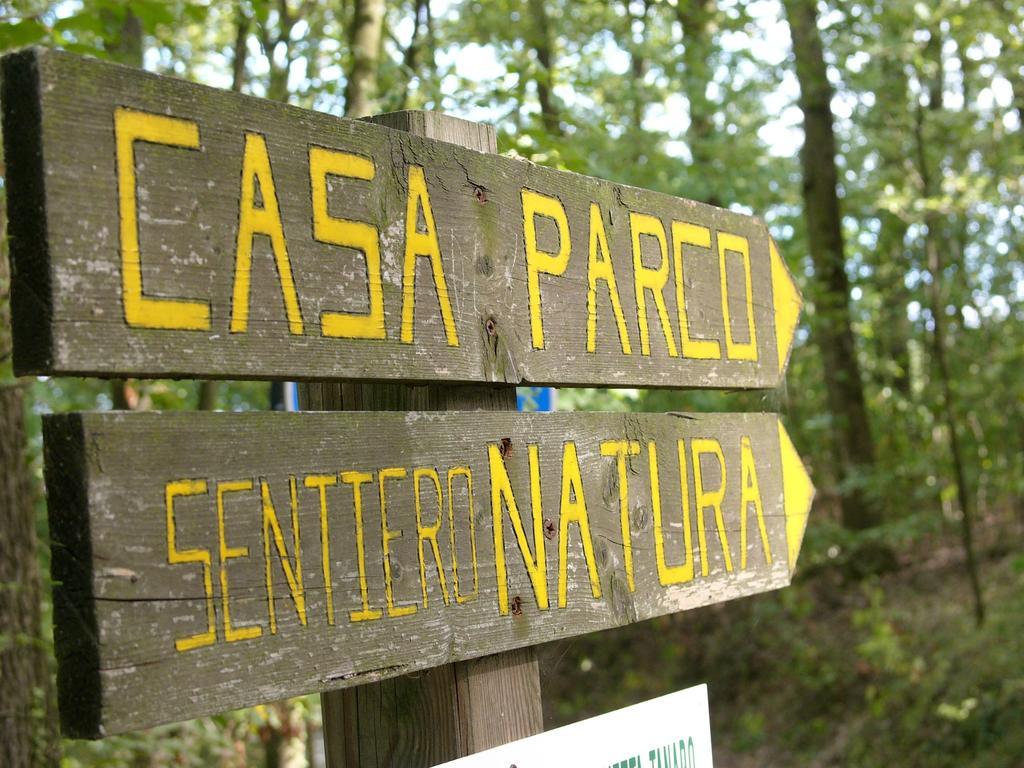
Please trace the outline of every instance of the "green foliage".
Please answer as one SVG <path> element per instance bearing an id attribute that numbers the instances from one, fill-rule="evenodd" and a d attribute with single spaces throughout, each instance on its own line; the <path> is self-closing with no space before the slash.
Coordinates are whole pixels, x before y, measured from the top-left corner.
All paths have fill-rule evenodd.
<path id="1" fill-rule="evenodd" d="M 1012 765 L 1022 752 L 1024 737 L 1014 724 L 1024 702 L 1024 681 L 1018 667 L 1019 650 L 1011 639 L 1020 636 L 1022 627 L 1021 576 L 1003 562 L 994 578 L 1001 599 L 989 624 L 980 632 L 973 631 L 968 617 L 943 594 L 909 608 L 897 608 L 897 600 L 885 597 L 880 586 L 869 587 L 869 605 L 853 614 L 853 623 L 862 638 L 856 649 L 870 682 L 865 689 L 865 700 L 872 717 L 852 741 L 848 754 L 853 764 L 869 767 L 895 764 L 962 765 L 968 755 L 971 765 L 988 766 Z M 914 738 L 918 734 L 928 734 L 927 739 Z"/>
<path id="2" fill-rule="evenodd" d="M 1024 751 L 1018 719 L 1024 703 L 1017 638 L 1024 637 L 1019 523 L 1024 517 L 1024 270 L 1019 255 L 1024 244 L 1024 7 L 1014 0 L 820 2 L 821 31 L 830 67 L 851 313 L 877 462 L 838 481 L 835 404 L 828 401 L 817 334 L 822 322 L 803 218 L 794 81 L 780 4 L 706 0 L 455 0 L 428 6 L 404 0 L 388 4 L 378 76 L 380 108 L 435 108 L 497 125 L 501 150 L 545 164 L 758 213 L 766 219 L 805 296 L 806 308 L 784 387 L 774 393 L 561 390 L 560 409 L 644 411 L 779 410 L 819 490 L 794 587 L 774 595 L 666 619 L 561 646 L 566 658 L 545 681 L 553 720 L 570 721 L 687 684 L 711 680 L 715 723 L 716 748 L 759 756 L 767 764 L 1011 766 Z M 10 0 L 0 3 L 0 51 L 39 44 L 115 59 L 131 21 L 141 28 L 144 65 L 156 71 L 231 88 L 240 39 L 240 91 L 341 113 L 354 4 L 292 0 Z M 284 708 L 259 708 L 90 744 L 69 744 L 67 764 L 240 765 L 257 761 L 267 735 L 288 732 L 292 718 L 317 717 L 315 699 Z M 992 617 L 980 632 L 961 615 L 959 579 L 941 562 L 923 582 L 912 567 L 931 552 L 945 552 L 960 512 L 935 346 L 932 291 L 937 281 L 968 493 L 977 508 Z M 110 384 L 94 380 L 50 379 L 31 382 L 30 449 L 34 478 L 41 480 L 40 413 L 111 407 Z M 195 382 L 132 382 L 143 408 L 196 408 Z M 854 533 L 840 526 L 839 497 L 855 487 L 886 514 L 882 526 Z M 217 408 L 267 408 L 266 384 L 233 382 L 219 386 Z M 885 568 L 865 567 L 866 553 L 889 551 L 904 570 L 857 586 L 849 577 Z M 929 225 L 938 233 L 946 259 L 932 275 L 924 250 Z M 10 356 L 0 343 L 0 378 L 9 379 Z M 40 485 L 37 526 L 45 542 L 45 515 Z"/>
<path id="3" fill-rule="evenodd" d="M 5 49 L 16 48 L 35 44 L 45 39 L 47 35 L 47 28 L 36 19 L 20 19 L 0 26 L 0 45 Z"/>
<path id="4" fill-rule="evenodd" d="M 112 737 L 96 742 L 65 742 L 65 757 L 61 768 L 85 768 L 96 765 L 116 765 L 183 766 L 187 768 L 204 768 L 212 765 L 233 768 L 260 764 L 267 760 L 265 745 L 272 733 L 283 734 L 285 744 L 280 757 L 282 765 L 296 765 L 297 760 L 304 757 L 305 748 L 299 734 L 304 736 L 306 727 L 317 727 L 319 723 L 319 697 L 308 696 L 302 698 L 172 725 L 158 727 L 134 734 Z"/>

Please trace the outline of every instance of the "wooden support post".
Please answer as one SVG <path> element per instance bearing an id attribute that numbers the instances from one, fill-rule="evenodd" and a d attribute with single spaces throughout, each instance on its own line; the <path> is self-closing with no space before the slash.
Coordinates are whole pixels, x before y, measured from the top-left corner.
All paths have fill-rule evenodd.
<path id="1" fill-rule="evenodd" d="M 535 651 L 532 647 L 432 669 L 424 673 L 322 694 L 324 736 L 329 768 L 424 768 L 538 733 L 543 729 L 539 672 Z M 303 409 L 322 410 L 514 410 L 515 386 L 414 386 L 381 382 L 348 384 L 306 384 L 299 389 Z M 371 122 L 490 153 L 497 153 L 494 128 L 431 112 L 403 111 L 366 118 Z"/>

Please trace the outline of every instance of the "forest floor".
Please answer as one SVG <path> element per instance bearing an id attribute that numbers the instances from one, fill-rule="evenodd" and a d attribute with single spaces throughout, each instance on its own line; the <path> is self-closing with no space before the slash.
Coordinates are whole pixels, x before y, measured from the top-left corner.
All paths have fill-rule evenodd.
<path id="1" fill-rule="evenodd" d="M 845 582 L 838 569 L 818 569 L 779 592 L 647 622 L 615 631 L 544 646 L 541 658 L 545 689 L 545 724 L 550 728 L 703 682 L 709 683 L 715 767 L 808 766 L 812 768 L 895 766 L 1024 768 L 1024 546 L 1016 524 L 982 537 L 982 578 L 988 613 L 984 626 L 976 627 L 962 556 L 949 532 L 905 555 L 899 571 L 857 582 Z"/>

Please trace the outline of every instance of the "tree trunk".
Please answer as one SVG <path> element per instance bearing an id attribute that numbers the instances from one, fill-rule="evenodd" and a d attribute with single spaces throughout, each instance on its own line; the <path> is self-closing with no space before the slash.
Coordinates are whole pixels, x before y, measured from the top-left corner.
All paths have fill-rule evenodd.
<path id="1" fill-rule="evenodd" d="M 201 381 L 199 384 L 197 410 L 210 411 L 216 409 L 219 397 L 219 386 L 220 382 L 214 381 Z"/>
<path id="2" fill-rule="evenodd" d="M 949 259 L 944 249 L 948 241 L 942 233 L 942 214 L 929 206 L 925 215 L 925 252 L 927 269 L 929 274 L 928 293 L 932 318 L 931 351 L 939 384 L 941 415 L 949 434 L 951 460 L 961 514 L 961 543 L 965 553 L 966 568 L 974 602 L 974 613 L 978 627 L 984 623 L 985 607 L 973 542 L 974 497 L 969 489 L 960 433 L 955 394 L 948 363 L 945 327 L 944 272 Z M 922 78 L 928 85 L 928 102 L 927 113 L 935 117 L 942 112 L 944 85 L 942 59 L 942 41 L 938 31 L 933 30 L 924 55 L 926 66 L 931 65 Z M 915 130 L 918 169 L 922 198 L 928 199 L 939 193 L 932 171 L 925 134 L 926 111 L 919 105 Z"/>
<path id="3" fill-rule="evenodd" d="M 882 374 L 882 381 L 890 385 L 905 397 L 910 397 L 911 391 L 909 342 L 912 328 L 906 311 L 911 297 L 905 281 L 907 264 L 905 244 L 908 226 L 900 217 L 884 210 L 880 215 L 881 222 L 877 250 L 878 259 L 875 265 L 876 282 L 882 297 L 876 333 L 878 340 L 878 354 L 883 362 L 888 361 L 893 364 Z"/>
<path id="4" fill-rule="evenodd" d="M 638 157 L 646 151 L 642 138 L 643 124 L 647 103 L 645 92 L 644 81 L 648 68 L 644 45 L 646 35 L 649 7 L 649 0 L 643 0 L 640 16 L 634 16 L 632 9 L 632 0 L 624 0 L 624 13 L 627 26 L 626 31 L 630 59 L 631 83 L 631 128 L 635 142 L 634 151 Z M 640 42 L 634 40 L 634 22 L 640 22 L 641 27 Z"/>
<path id="5" fill-rule="evenodd" d="M 303 55 L 305 59 L 305 75 L 307 91 L 316 91 L 322 89 L 323 85 L 321 67 L 323 63 L 320 56 L 322 42 L 325 36 L 325 25 L 327 21 L 323 14 L 311 9 L 305 20 L 309 26 L 303 37 Z M 303 106 L 311 106 L 311 104 L 304 104 Z"/>
<path id="6" fill-rule="evenodd" d="M 241 92 L 247 80 L 248 43 L 251 26 L 251 20 L 240 3 L 236 8 L 235 17 L 235 38 L 233 47 L 232 68 L 232 79 L 231 90 L 235 92 Z M 209 411 L 216 409 L 222 382 L 209 380 L 198 381 L 198 391 L 197 410 Z"/>
<path id="7" fill-rule="evenodd" d="M 105 41 L 104 48 L 108 56 L 112 60 L 125 65 L 139 68 L 143 68 L 143 36 L 144 32 L 141 20 L 133 13 L 130 7 L 126 7 L 116 35 Z M 112 26 L 117 23 L 116 12 L 112 10 L 104 10 L 102 14 L 106 23 Z"/>
<path id="8" fill-rule="evenodd" d="M 384 0 L 356 0 L 354 14 L 349 39 L 352 58 L 352 62 L 345 90 L 345 117 L 364 117 L 376 111 L 376 102 L 378 91 L 378 72 L 385 7 Z"/>
<path id="9" fill-rule="evenodd" d="M 714 106 L 707 97 L 707 87 L 711 79 L 711 61 L 713 37 L 713 23 L 717 9 L 716 0 L 680 0 L 676 6 L 677 18 L 681 26 L 684 48 L 682 57 L 683 73 L 683 89 L 688 101 L 690 122 L 686 135 L 695 174 L 694 183 L 703 187 L 695 191 L 696 196 L 713 205 L 723 206 L 723 201 L 717 191 L 710 187 L 717 174 L 712 172 L 715 167 L 714 152 L 712 148 Z"/>
<path id="10" fill-rule="evenodd" d="M 293 61 L 292 43 L 291 36 L 294 27 L 299 19 L 291 12 L 287 0 L 277 0 L 277 33 L 272 36 L 265 19 L 257 24 L 258 37 L 261 48 L 267 60 L 268 72 L 266 98 L 276 101 L 287 102 L 289 95 L 288 82 Z M 284 46 L 284 64 L 279 64 L 275 52 L 279 46 Z M 240 7 L 239 14 L 244 13 Z M 235 54 L 239 52 L 236 47 Z"/>
<path id="11" fill-rule="evenodd" d="M 141 20 L 126 6 L 117 34 L 104 42 L 104 49 L 112 60 L 125 65 L 141 69 L 144 65 L 144 51 L 143 42 L 144 32 Z M 112 407 L 116 410 L 131 410 L 138 399 L 138 393 L 130 383 L 123 379 L 112 379 L 110 383 Z M 107 24 L 112 26 L 117 23 L 116 12 L 111 10 L 105 10 L 101 13 Z"/>
<path id="12" fill-rule="evenodd" d="M 409 44 L 403 55 L 403 66 L 407 77 L 400 105 L 401 111 L 408 108 L 411 96 L 411 86 L 414 78 L 418 75 L 422 78 L 421 70 L 432 71 L 434 63 L 434 53 L 432 45 L 432 23 L 429 0 L 416 0 L 413 12 L 413 30 Z M 424 40 L 428 51 L 429 65 L 425 63 L 421 64 L 421 52 L 424 46 Z M 421 29 L 425 31 L 421 36 Z"/>
<path id="13" fill-rule="evenodd" d="M 817 343 L 824 357 L 824 375 L 833 426 L 843 525 L 849 529 L 860 530 L 872 527 L 881 521 L 880 511 L 865 492 L 864 479 L 874 466 L 874 450 L 851 322 L 849 299 L 850 288 L 846 271 L 835 158 L 836 146 L 831 108 L 832 88 L 829 82 L 817 20 L 816 0 L 784 0 L 793 42 L 797 75 L 800 85 L 800 104 L 804 117 L 805 140 L 801 153 L 806 226 L 816 282 L 814 295 Z"/>
<path id="14" fill-rule="evenodd" d="M 0 376 L 0 765 L 12 768 L 59 765 L 60 746 L 46 643 L 41 632 L 41 611 L 42 590 L 36 550 L 35 517 L 29 470 L 25 454 L 26 440 L 22 387 L 5 376 Z M 8 263 L 4 238 L 0 243 L 0 365 L 4 370 L 12 348 L 6 299 L 8 295 Z M 0 233 L 4 230 L 3 215 L 0 211 Z"/>
<path id="15" fill-rule="evenodd" d="M 236 9 L 236 35 L 233 49 L 232 68 L 232 80 L 231 91 L 241 92 L 246 79 L 247 47 L 251 21 L 240 4 Z"/>
<path id="16" fill-rule="evenodd" d="M 413 11 L 413 27 L 409 43 L 402 56 L 402 65 L 406 79 L 400 109 L 406 109 L 408 104 L 413 80 L 417 73 L 417 69 L 420 40 L 421 19 L 424 8 L 428 7 L 426 0 L 415 0 Z"/>
<path id="17" fill-rule="evenodd" d="M 880 376 L 882 383 L 890 385 L 907 398 L 911 393 L 909 340 L 911 336 L 911 325 L 906 311 L 911 297 L 906 284 L 906 276 L 909 266 L 906 244 L 908 224 L 901 214 L 882 207 L 878 212 L 880 227 L 874 265 L 876 283 L 882 298 L 876 330 L 878 355 L 882 361 L 891 361 L 893 365 Z M 871 113 L 871 125 L 879 151 L 883 179 L 897 189 L 904 189 L 907 183 L 908 159 L 913 152 L 908 138 L 912 133 L 911 102 L 908 77 L 904 67 L 900 43 L 905 31 L 891 27 L 883 28 L 884 39 L 891 44 L 880 51 L 880 83 L 875 92 L 876 104 Z"/>
<path id="18" fill-rule="evenodd" d="M 27 463 L 24 453 L 26 441 L 23 419 L 23 402 L 21 386 L 0 383 L 0 537 L 0 690 L 0 765 L 16 768 L 58 764 L 60 757 L 46 647 L 41 634 L 41 581 L 37 562 L 34 511 Z"/>
<path id="19" fill-rule="evenodd" d="M 553 95 L 554 69 L 554 38 L 552 32 L 552 27 L 545 4 L 545 0 L 529 0 L 530 23 L 530 44 L 534 51 L 539 65 L 535 80 L 543 125 L 548 134 L 559 137 L 564 135 L 560 120 L 559 111 Z"/>

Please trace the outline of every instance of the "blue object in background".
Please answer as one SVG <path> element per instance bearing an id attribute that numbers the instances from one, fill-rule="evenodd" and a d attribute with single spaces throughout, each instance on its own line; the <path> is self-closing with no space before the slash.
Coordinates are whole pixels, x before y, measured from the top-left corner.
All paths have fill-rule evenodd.
<path id="1" fill-rule="evenodd" d="M 293 412 L 299 410 L 298 389 L 297 383 L 293 382 L 282 382 L 276 381 L 271 384 L 270 404 L 272 410 L 289 411 Z"/>
<path id="2" fill-rule="evenodd" d="M 549 387 L 517 387 L 517 410 L 523 412 L 550 412 L 555 410 L 555 388 Z"/>

